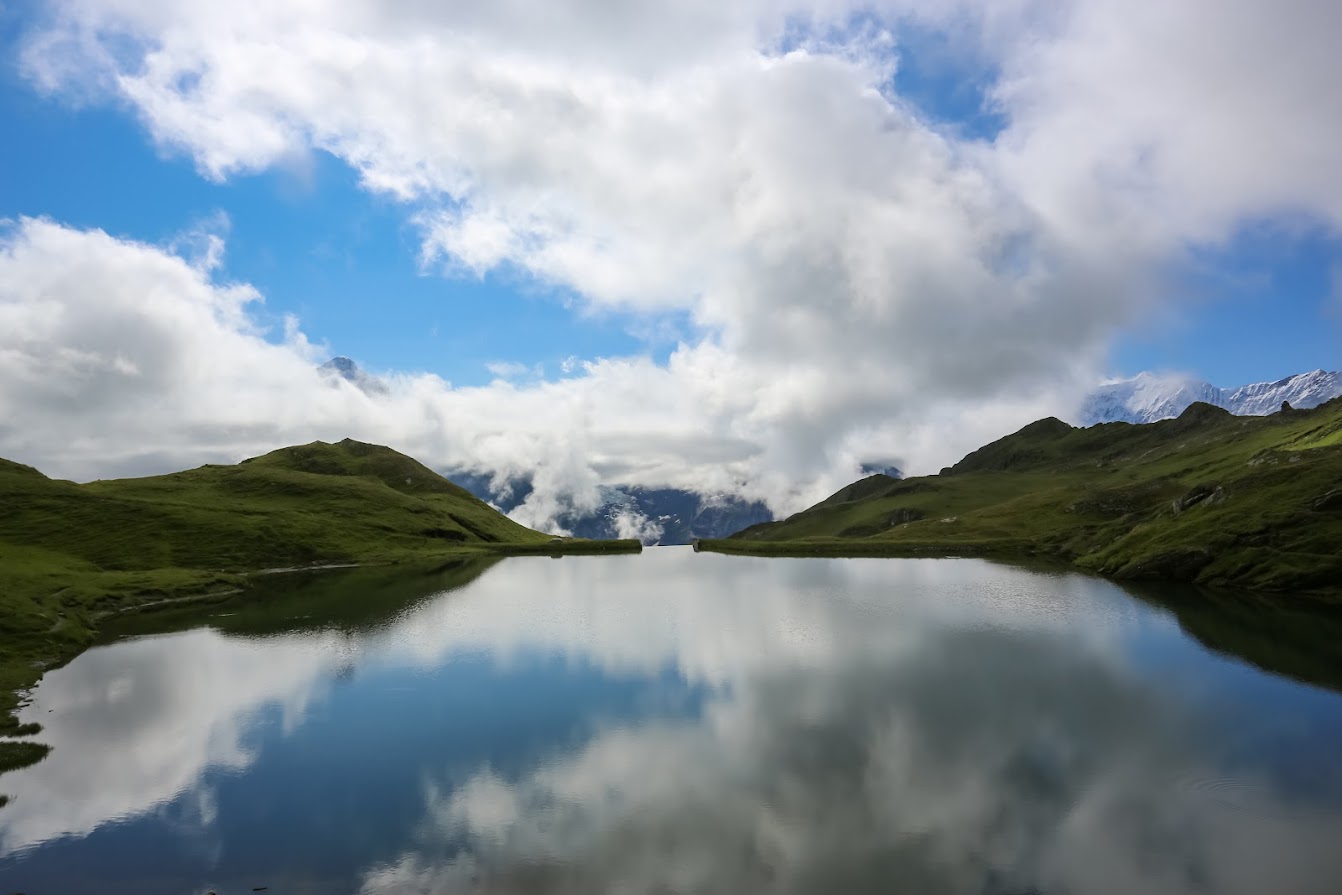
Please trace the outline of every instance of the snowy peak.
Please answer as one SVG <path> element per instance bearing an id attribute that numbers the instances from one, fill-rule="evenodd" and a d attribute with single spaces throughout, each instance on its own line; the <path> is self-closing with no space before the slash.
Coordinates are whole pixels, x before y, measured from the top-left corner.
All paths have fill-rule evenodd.
<path id="1" fill-rule="evenodd" d="M 1175 417 L 1191 404 L 1198 401 L 1220 405 L 1221 390 L 1207 383 L 1183 377 L 1157 377 L 1145 372 L 1134 378 L 1103 385 L 1090 395 L 1083 406 L 1081 422 L 1085 425 L 1114 421 L 1145 422 Z"/>
<path id="2" fill-rule="evenodd" d="M 1232 388 L 1219 388 L 1206 382 L 1179 376 L 1158 376 L 1144 372 L 1133 378 L 1103 385 L 1089 395 L 1078 414 L 1081 425 L 1120 421 L 1143 423 L 1176 417 L 1191 404 L 1199 401 L 1219 407 L 1237 415 L 1265 415 L 1278 411 L 1284 401 L 1299 409 L 1314 407 L 1342 394 L 1342 373 L 1317 370 L 1272 382 L 1258 383 Z"/>
<path id="3" fill-rule="evenodd" d="M 1342 373 L 1317 370 L 1311 372 L 1299 374 L 1271 383 L 1258 383 L 1227 391 L 1225 407 L 1238 415 L 1266 415 L 1279 410 L 1283 401 L 1289 402 L 1293 408 L 1304 409 L 1316 406 L 1342 394 Z"/>

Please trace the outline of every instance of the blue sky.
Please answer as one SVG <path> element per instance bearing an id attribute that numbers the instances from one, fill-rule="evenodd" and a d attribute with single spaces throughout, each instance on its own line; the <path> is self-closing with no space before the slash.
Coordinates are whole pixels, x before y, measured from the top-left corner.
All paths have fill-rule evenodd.
<path id="1" fill-rule="evenodd" d="M 1180 283 L 1190 300 L 1125 333 L 1115 340 L 1114 368 L 1129 374 L 1140 369 L 1187 369 L 1218 385 L 1229 386 L 1277 379 L 1313 369 L 1338 370 L 1342 365 L 1342 290 L 1334 275 L 1342 261 L 1342 243 L 1315 225 L 1288 221 L 1262 221 L 1244 228 L 1227 246 L 1195 252 Z"/>
<path id="2" fill-rule="evenodd" d="M 531 525 L 595 499 L 597 481 L 732 491 L 787 512 L 833 492 L 872 462 L 931 472 L 1034 418 L 1075 414 L 1086 391 L 1104 379 L 1148 370 L 1188 373 L 1227 387 L 1341 365 L 1342 98 L 1318 86 L 1342 81 L 1334 44 L 1342 14 L 1309 1 L 1200 0 L 1135 7 L 1120 0 L 1064 0 L 1055 9 L 985 0 L 755 3 L 637 0 L 598 12 L 587 0 L 392 6 L 364 0 L 233 0 L 228 4 L 54 1 L 0 10 L 0 322 L 0 416 L 0 453 L 70 478 L 153 472 L 251 455 L 285 444 L 350 436 L 393 445 L 441 468 L 537 475 Z M 317 363 L 347 354 L 391 384 L 379 397 L 321 378 Z"/>

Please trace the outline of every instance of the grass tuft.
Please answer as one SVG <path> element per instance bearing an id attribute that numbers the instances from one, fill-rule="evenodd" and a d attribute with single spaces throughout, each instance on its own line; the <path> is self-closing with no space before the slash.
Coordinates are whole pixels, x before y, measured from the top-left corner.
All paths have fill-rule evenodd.
<path id="1" fill-rule="evenodd" d="M 44 744 L 29 742 L 0 742 L 0 773 L 23 768 L 37 763 L 44 759 L 50 751 L 50 747 Z"/>

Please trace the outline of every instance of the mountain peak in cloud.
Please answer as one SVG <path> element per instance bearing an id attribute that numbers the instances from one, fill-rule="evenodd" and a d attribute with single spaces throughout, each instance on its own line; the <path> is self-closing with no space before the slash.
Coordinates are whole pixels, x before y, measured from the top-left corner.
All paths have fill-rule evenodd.
<path id="1" fill-rule="evenodd" d="M 386 383 L 363 370 L 354 360 L 346 356 L 336 356 L 324 363 L 318 368 L 321 373 L 329 378 L 336 378 L 350 383 L 368 395 L 386 395 L 389 390 Z"/>
<path id="2" fill-rule="evenodd" d="M 694 539 L 723 537 L 759 522 L 772 521 L 774 515 L 763 502 L 746 500 L 729 493 L 704 494 L 677 488 L 658 488 L 624 484 L 596 486 L 596 501 L 588 505 L 573 500 L 571 495 L 561 495 L 558 504 L 542 499 L 540 512 L 528 502 L 535 493 L 534 476 L 526 474 L 510 478 L 491 472 L 460 470 L 446 472 L 450 479 L 515 520 L 530 519 L 545 529 L 588 538 L 635 538 L 650 546 L 688 544 Z"/>

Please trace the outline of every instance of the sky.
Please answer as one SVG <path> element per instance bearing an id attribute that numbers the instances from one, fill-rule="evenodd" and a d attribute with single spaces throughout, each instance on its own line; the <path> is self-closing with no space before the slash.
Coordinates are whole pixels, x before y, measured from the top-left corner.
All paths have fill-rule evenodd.
<path id="1" fill-rule="evenodd" d="M 1183 373 L 1229 387 L 1342 364 L 1342 58 L 1333 51 L 1342 10 L 1313 0 L 1145 2 L 1110 0 L 782 0 L 408 2 L 269 0 L 187 5 L 156 0 L 59 0 L 0 4 L 0 453 L 73 480 L 152 473 L 255 455 L 288 444 L 352 437 L 392 445 L 438 468 L 534 476 L 537 489 L 515 516 L 534 525 L 595 504 L 600 481 L 676 487 L 765 499 L 776 512 L 795 511 L 854 479 L 865 463 L 928 473 L 1035 418 L 1072 413 L 1095 383 L 1144 371 Z M 348 355 L 388 385 L 373 395 L 316 371 L 331 356 Z"/>

